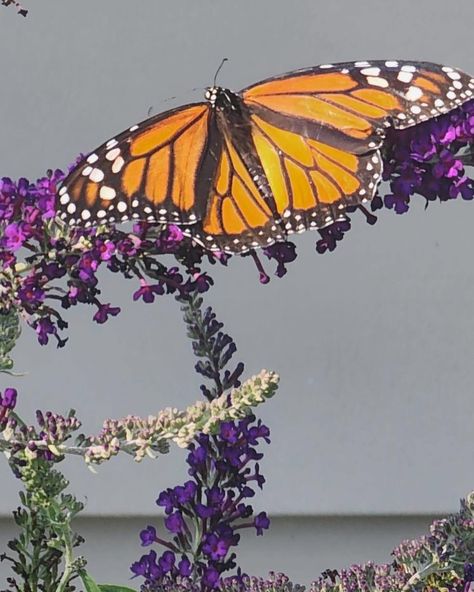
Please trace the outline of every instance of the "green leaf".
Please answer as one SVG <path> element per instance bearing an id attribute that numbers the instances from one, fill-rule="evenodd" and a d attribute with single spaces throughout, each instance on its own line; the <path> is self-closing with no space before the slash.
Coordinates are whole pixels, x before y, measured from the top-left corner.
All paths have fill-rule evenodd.
<path id="1" fill-rule="evenodd" d="M 13 361 L 8 354 L 13 349 L 20 334 L 21 329 L 20 326 L 19 316 L 15 309 L 12 309 L 8 311 L 0 311 L 0 371 L 9 373 L 13 366 Z"/>
<path id="2" fill-rule="evenodd" d="M 100 583 L 99 588 L 101 592 L 135 592 L 137 591 L 131 588 L 119 585 L 109 584 L 101 584 Z"/>
<path id="3" fill-rule="evenodd" d="M 101 588 L 99 586 L 91 577 L 86 571 L 82 570 L 79 573 L 80 576 L 84 585 L 86 592 L 101 592 Z"/>

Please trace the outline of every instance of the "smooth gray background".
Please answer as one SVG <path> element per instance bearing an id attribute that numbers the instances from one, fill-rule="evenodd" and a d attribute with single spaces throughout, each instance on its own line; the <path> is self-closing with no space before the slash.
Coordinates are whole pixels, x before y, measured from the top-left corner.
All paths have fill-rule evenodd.
<path id="1" fill-rule="evenodd" d="M 314 252 L 315 233 L 296 238 L 300 255 L 285 278 L 262 286 L 251 260 L 234 258 L 227 269 L 211 268 L 216 285 L 206 297 L 235 339 L 249 375 L 266 366 L 282 374 L 280 393 L 258 413 L 271 426 L 272 442 L 261 465 L 268 482 L 263 494 L 255 498 L 255 507 L 277 517 L 275 528 L 263 538 L 247 537 L 241 566 L 256 573 L 285 568 L 298 581 L 308 581 L 325 568 L 368 559 L 382 560 L 400 539 L 423 531 L 430 515 L 456 510 L 459 498 L 472 488 L 472 385 L 474 377 L 472 300 L 474 295 L 470 203 L 434 204 L 426 213 L 421 198 L 406 217 L 383 211 L 375 228 L 355 217 L 352 230 L 334 254 L 319 256 Z M 38 177 L 49 167 L 61 167 L 147 115 L 199 99 L 223 57 L 229 57 L 218 82 L 235 90 L 270 75 L 305 66 L 346 60 L 406 58 L 442 62 L 474 72 L 472 49 L 473 0 L 451 3 L 429 0 L 368 1 L 182 0 L 29 1 L 30 14 L 25 20 L 7 8 L 0 12 L 0 65 L 3 76 L 0 116 L 0 175 Z M 31 330 L 25 329 L 16 353 L 17 369 L 29 371 L 24 379 L 2 379 L 2 388 L 13 384 L 20 390 L 20 412 L 30 418 L 37 407 L 59 411 L 75 406 L 87 433 L 98 430 L 104 417 L 153 413 L 168 405 L 183 407 L 199 398 L 198 380 L 177 304 L 170 297 L 149 305 L 130 301 L 137 284 L 104 273 L 103 300 L 123 307 L 123 314 L 101 327 L 91 321 L 93 310 L 81 306 L 68 312 L 70 342 L 64 350 L 38 346 Z M 185 480 L 184 452 L 175 450 L 170 456 L 136 465 L 125 459 L 115 459 L 93 476 L 77 458 L 68 462 L 67 472 L 77 497 L 86 500 L 88 547 L 97 577 L 126 581 L 128 564 L 141 553 L 134 534 L 158 513 L 153 501 L 161 489 Z M 16 503 L 16 486 L 4 463 L 0 468 L 0 514 L 6 518 Z M 2 520 L 0 538 L 6 540 L 11 524 Z M 108 554 L 103 564 L 96 559 L 99 552 Z"/>

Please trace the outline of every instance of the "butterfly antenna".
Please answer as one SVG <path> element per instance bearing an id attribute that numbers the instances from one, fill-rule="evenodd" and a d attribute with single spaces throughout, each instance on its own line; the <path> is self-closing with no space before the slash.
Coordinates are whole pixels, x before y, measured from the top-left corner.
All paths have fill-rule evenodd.
<path id="1" fill-rule="evenodd" d="M 215 74 L 213 82 L 213 86 L 217 85 L 216 84 L 217 78 L 219 73 L 223 66 L 226 61 L 228 61 L 228 58 L 223 58 Z"/>

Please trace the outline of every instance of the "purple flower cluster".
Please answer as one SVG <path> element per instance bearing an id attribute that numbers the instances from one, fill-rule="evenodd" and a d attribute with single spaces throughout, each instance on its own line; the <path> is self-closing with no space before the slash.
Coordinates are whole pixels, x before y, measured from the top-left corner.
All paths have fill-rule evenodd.
<path id="1" fill-rule="evenodd" d="M 166 294 L 186 295 L 192 292 L 206 292 L 213 280 L 199 269 L 204 255 L 214 262 L 219 259 L 197 247 L 191 250 L 180 229 L 174 226 L 166 227 L 144 223 L 136 224 L 130 233 L 115 228 L 69 229 L 55 219 L 55 198 L 57 184 L 65 177 L 61 171 L 48 171 L 47 176 L 33 183 L 23 178 L 16 183 L 8 178 L 0 178 L 0 290 L 2 294 L 1 313 L 16 312 L 34 329 L 41 344 L 46 344 L 53 335 L 61 347 L 66 341 L 60 337 L 59 331 L 67 327 L 58 310 L 68 308 L 79 303 L 93 305 L 96 309 L 93 318 L 96 323 L 103 323 L 120 312 L 119 308 L 99 300 L 98 274 L 101 267 L 125 276 L 138 278 L 140 286 L 133 297 L 151 303 L 156 296 Z M 168 267 L 161 262 L 160 255 L 172 254 L 178 264 Z"/>
<path id="2" fill-rule="evenodd" d="M 44 413 L 39 410 L 36 411 L 37 426 L 24 423 L 17 415 L 12 413 L 16 405 L 18 394 L 15 388 L 6 388 L 2 396 L 0 392 L 0 442 L 0 451 L 8 451 L 9 461 L 10 466 L 17 477 L 21 476 L 20 468 L 25 465 L 25 454 L 30 460 L 36 458 L 54 462 L 63 460 L 57 449 L 57 445 L 63 445 L 81 425 L 80 421 L 76 418 L 73 410 L 70 411 L 67 417 L 48 411 Z"/>
<path id="3" fill-rule="evenodd" d="M 187 461 L 191 478 L 184 485 L 163 490 L 156 501 L 165 511 L 165 527 L 172 536 L 172 543 L 161 539 L 153 526 L 149 526 L 139 534 L 144 547 L 157 542 L 168 549 L 159 557 L 153 550 L 131 566 L 134 575 L 145 577 L 144 590 L 156 590 L 170 579 L 189 577 L 200 581 L 202 591 L 218 587 L 223 572 L 235 567 L 235 555 L 230 549 L 238 544 L 241 535 L 236 531 L 250 527 L 254 527 L 258 536 L 270 525 L 265 511 L 253 516 L 253 508 L 245 501 L 255 495 L 254 486 L 262 487 L 265 480 L 259 471 L 258 461 L 264 456 L 255 449 L 261 439 L 269 442 L 269 429 L 251 415 L 239 422 L 223 422 L 218 436 L 199 435 L 191 446 Z"/>
<path id="4" fill-rule="evenodd" d="M 474 197 L 474 180 L 466 175 L 465 164 L 473 164 L 474 134 L 474 101 L 469 101 L 459 108 L 440 117 L 401 131 L 391 129 L 388 134 L 384 156 L 384 170 L 383 179 L 390 182 L 390 191 L 383 199 L 379 196 L 372 203 L 372 211 L 384 207 L 392 209 L 399 215 L 408 211 L 411 197 L 416 194 L 423 196 L 427 203 L 437 200 L 444 201 L 460 197 L 471 201 Z"/>
<path id="5" fill-rule="evenodd" d="M 17 390 L 13 388 L 6 388 L 3 394 L 0 391 L 0 432 L 4 430 L 7 424 L 8 418 L 11 411 L 15 408 L 17 400 Z"/>
<path id="6" fill-rule="evenodd" d="M 220 589 L 224 592 L 305 592 L 306 588 L 302 585 L 292 583 L 284 573 L 270 571 L 268 578 L 266 578 L 245 575 L 228 577 L 223 579 Z"/>
<path id="7" fill-rule="evenodd" d="M 465 500 L 461 500 L 461 508 L 459 512 L 432 523 L 429 535 L 402 542 L 392 553 L 394 559 L 392 563 L 377 565 L 371 562 L 361 565 L 353 565 L 345 569 L 325 571 L 318 580 L 312 584 L 310 592 L 403 592 L 408 590 L 430 592 L 472 592 L 474 577 L 474 491 Z"/>

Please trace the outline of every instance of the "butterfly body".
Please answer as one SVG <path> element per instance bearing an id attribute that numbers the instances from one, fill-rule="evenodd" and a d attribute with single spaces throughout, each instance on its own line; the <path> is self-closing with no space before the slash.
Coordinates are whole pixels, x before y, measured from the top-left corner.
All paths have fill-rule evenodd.
<path id="1" fill-rule="evenodd" d="M 220 87 L 209 87 L 206 92 L 205 97 L 209 102 L 215 114 L 219 136 L 227 139 L 230 144 L 239 147 L 239 154 L 259 192 L 269 207 L 276 222 L 280 221 L 279 216 L 272 192 L 261 163 L 252 137 L 252 128 L 251 115 L 240 95 L 228 89 Z M 217 136 L 213 144 L 218 146 L 219 140 Z"/>
<path id="2" fill-rule="evenodd" d="M 183 106 L 153 117 L 113 138 L 93 152 L 65 180 L 58 194 L 60 217 L 73 226 L 136 220 L 181 225 L 185 233 L 207 249 L 238 253 L 284 240 L 289 233 L 321 228 L 345 217 L 346 209 L 372 199 L 382 175 L 381 147 L 388 127 L 404 128 L 444 113 L 470 99 L 474 90 L 474 80 L 458 70 L 437 64 L 394 61 L 340 63 L 300 70 L 265 80 L 238 93 L 216 85 L 206 89 L 205 102 Z"/>

